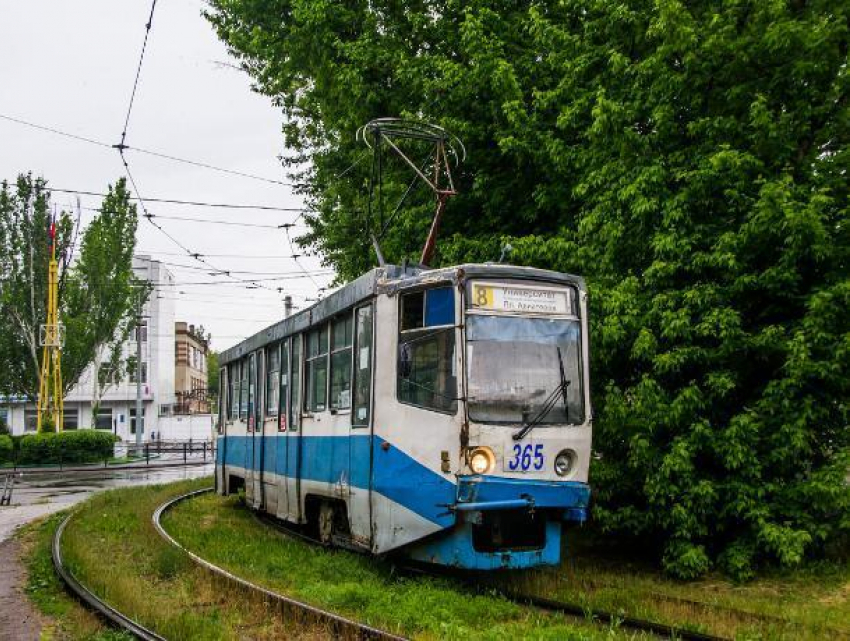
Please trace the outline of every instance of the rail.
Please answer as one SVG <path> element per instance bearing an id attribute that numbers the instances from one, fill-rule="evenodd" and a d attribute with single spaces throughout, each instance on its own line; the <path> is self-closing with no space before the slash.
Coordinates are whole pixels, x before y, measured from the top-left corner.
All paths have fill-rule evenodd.
<path id="1" fill-rule="evenodd" d="M 261 594 L 267 599 L 303 611 L 328 624 L 332 630 L 335 638 L 347 633 L 353 633 L 359 638 L 401 641 L 405 638 L 361 623 L 270 590 L 239 577 L 191 552 L 174 539 L 164 528 L 161 523 L 161 516 L 178 503 L 199 495 L 210 492 L 214 488 L 204 488 L 171 499 L 157 508 L 152 517 L 153 525 L 161 536 L 167 541 L 184 552 L 195 562 L 209 571 L 222 577 L 246 589 Z"/>
<path id="2" fill-rule="evenodd" d="M 560 613 L 607 623 L 611 625 L 617 625 L 637 631 L 648 632 L 657 636 L 684 641 L 730 641 L 724 637 L 698 632 L 649 620 L 587 608 L 581 605 L 503 590 L 496 588 L 497 592 L 509 601 L 547 611 Z M 322 545 L 320 542 L 301 533 L 268 516 L 252 511 L 258 521 L 277 530 L 287 536 L 316 545 Z M 421 574 L 443 578 L 455 578 L 445 572 L 434 571 L 420 564 L 414 566 L 403 566 L 403 569 Z M 474 591 L 478 586 L 472 585 L 470 586 Z M 487 587 L 493 590 L 493 585 Z"/>
<path id="3" fill-rule="evenodd" d="M 64 565 L 61 550 L 61 539 L 65 529 L 73 515 L 71 512 L 61 523 L 54 534 L 52 545 L 52 557 L 54 568 L 62 580 L 67 586 L 81 601 L 98 614 L 114 625 L 125 630 L 143 641 L 168 641 L 163 637 L 158 635 L 112 607 L 81 584 Z"/>

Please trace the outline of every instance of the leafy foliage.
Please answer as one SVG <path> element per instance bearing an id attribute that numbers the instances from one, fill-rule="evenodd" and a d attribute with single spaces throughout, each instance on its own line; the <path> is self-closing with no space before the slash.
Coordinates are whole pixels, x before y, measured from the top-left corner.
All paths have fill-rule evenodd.
<path id="1" fill-rule="evenodd" d="M 82 233 L 77 260 L 72 263 L 78 232 L 70 215 L 64 211 L 57 218 L 57 259 L 60 264 L 59 306 L 60 318 L 65 327 L 65 342 L 62 354 L 63 385 L 66 391 L 75 385 L 88 365 L 105 361 L 115 369 L 119 366 L 121 345 L 129 335 L 135 301 L 148 292 L 133 276 L 132 265 L 137 218 L 135 205 L 131 204 L 125 182 L 122 178 L 109 191 L 102 204 L 102 210 Z M 37 395 L 42 351 L 38 343 L 40 326 L 46 319 L 47 273 L 49 256 L 50 195 L 45 180 L 21 174 L 14 188 L 5 182 L 0 185 L 0 266 L 5 277 L 0 282 L 0 361 L 4 374 L 0 381 L 1 393 L 26 395 L 33 400 Z"/>
<path id="2" fill-rule="evenodd" d="M 0 434 L 0 463 L 5 463 L 12 460 L 14 449 L 12 438 L 6 434 Z"/>
<path id="3" fill-rule="evenodd" d="M 113 445 L 120 438 L 110 433 L 86 429 L 80 430 L 25 435 L 20 443 L 19 464 L 85 463 L 102 461 L 113 457 Z"/>
<path id="4" fill-rule="evenodd" d="M 520 1 L 212 0 L 209 19 L 262 91 L 284 110 L 286 143 L 298 153 L 289 163 L 315 213 L 303 242 L 321 252 L 346 280 L 374 263 L 362 230 L 369 167 L 353 131 L 371 118 L 396 114 L 438 122 L 465 141 L 470 156 L 456 177 L 461 193 L 447 208 L 439 257 L 443 264 L 496 259 L 502 241 L 511 240 L 513 262 L 584 274 L 591 286 L 594 397 L 596 408 L 595 518 L 604 530 L 656 543 L 665 568 L 680 577 L 694 577 L 716 564 L 744 579 L 764 559 L 792 566 L 850 529 L 850 495 L 846 481 L 850 440 L 850 308 L 848 190 L 848 44 L 850 5 L 846 1 L 686 3 L 674 0 Z M 404 208 L 382 247 L 389 261 L 416 257 L 430 219 L 430 206 L 421 198 Z M 386 182 L 388 200 L 407 186 L 407 169 L 389 167 Z"/>

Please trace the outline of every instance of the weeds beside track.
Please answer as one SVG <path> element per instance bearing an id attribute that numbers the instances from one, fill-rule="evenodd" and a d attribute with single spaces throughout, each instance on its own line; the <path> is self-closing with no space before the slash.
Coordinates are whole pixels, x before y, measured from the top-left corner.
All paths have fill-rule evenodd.
<path id="1" fill-rule="evenodd" d="M 160 505 L 154 513 L 152 519 L 155 528 L 164 539 L 184 552 L 194 561 L 206 569 L 252 592 L 260 594 L 265 599 L 276 602 L 284 607 L 300 610 L 326 623 L 335 637 L 344 636 L 352 636 L 356 638 L 395 641 L 403 641 L 405 638 L 378 629 L 278 593 L 255 584 L 228 571 L 188 550 L 173 538 L 162 526 L 161 518 L 164 513 L 178 503 L 201 494 L 211 492 L 213 488 L 204 488 L 175 497 Z"/>

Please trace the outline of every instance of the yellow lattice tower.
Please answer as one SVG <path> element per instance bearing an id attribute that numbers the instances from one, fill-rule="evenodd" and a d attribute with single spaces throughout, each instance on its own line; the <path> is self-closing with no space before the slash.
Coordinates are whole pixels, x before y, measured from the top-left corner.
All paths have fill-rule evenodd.
<path id="1" fill-rule="evenodd" d="M 63 398 L 61 368 L 61 350 L 64 336 L 63 327 L 58 318 L 58 264 L 56 258 L 56 237 L 55 222 L 51 222 L 50 230 L 51 254 L 48 273 L 47 319 L 40 329 L 40 342 L 43 347 L 37 414 L 37 428 L 39 433 L 45 430 L 45 417 L 51 417 L 56 432 L 63 430 Z"/>

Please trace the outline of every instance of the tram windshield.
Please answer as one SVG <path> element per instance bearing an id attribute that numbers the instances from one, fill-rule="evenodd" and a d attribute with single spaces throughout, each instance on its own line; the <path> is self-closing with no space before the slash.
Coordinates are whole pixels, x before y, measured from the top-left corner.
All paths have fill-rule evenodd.
<path id="1" fill-rule="evenodd" d="M 580 326 L 577 320 L 469 314 L 467 318 L 468 405 L 470 419 L 478 422 L 519 424 L 532 421 L 538 424 L 578 424 L 583 422 L 584 416 L 580 355 Z M 566 386 L 566 404 L 559 389 Z"/>

